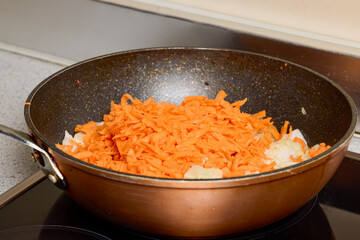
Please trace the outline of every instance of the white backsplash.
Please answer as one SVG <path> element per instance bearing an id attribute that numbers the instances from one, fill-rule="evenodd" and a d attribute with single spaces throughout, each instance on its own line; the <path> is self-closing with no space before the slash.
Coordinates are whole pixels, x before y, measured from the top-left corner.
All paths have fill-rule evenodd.
<path id="1" fill-rule="evenodd" d="M 352 0 L 294 0 L 290 1 L 278 0 L 163 0 L 102 0 L 104 1 L 162 14 L 214 25 L 236 30 L 263 35 L 273 38 L 297 43 L 327 50 L 340 52 L 353 55 L 360 56 L 360 14 L 358 13 L 360 8 L 360 1 Z"/>

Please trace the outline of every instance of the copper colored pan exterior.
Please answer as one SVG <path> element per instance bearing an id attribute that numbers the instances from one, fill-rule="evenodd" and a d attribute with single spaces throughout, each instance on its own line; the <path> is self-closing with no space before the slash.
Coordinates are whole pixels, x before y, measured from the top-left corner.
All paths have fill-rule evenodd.
<path id="1" fill-rule="evenodd" d="M 31 105 L 25 107 L 25 116 L 28 126 L 38 143 L 50 152 L 68 183 L 67 194 L 88 210 L 110 221 L 131 229 L 150 234 L 184 238 L 197 238 L 223 236 L 251 230 L 274 222 L 291 214 L 313 198 L 332 177 L 342 160 L 354 131 L 356 122 L 356 111 L 354 103 L 345 92 L 328 79 L 300 66 L 264 56 L 229 50 L 185 48 L 164 48 L 133 51 L 113 54 L 86 61 L 67 68 L 49 77 L 32 92 L 28 99 Z M 263 174 L 228 179 L 208 180 L 182 180 L 153 178 L 114 172 L 84 163 L 65 154 L 56 148 L 54 144 L 62 140 L 65 129 L 72 133 L 75 126 L 91 120 L 100 121 L 102 115 L 109 111 L 109 104 L 111 100 L 119 101 L 122 94 L 129 93 L 143 101 L 152 96 L 158 101 L 167 101 L 178 103 L 187 95 L 205 95 L 213 98 L 221 88 L 228 93 L 230 102 L 247 97 L 249 99 L 245 111 L 252 113 L 265 109 L 279 127 L 287 119 L 294 127 L 302 130 L 310 145 L 321 142 L 325 142 L 333 146 L 330 150 L 315 158 L 295 166 Z"/>

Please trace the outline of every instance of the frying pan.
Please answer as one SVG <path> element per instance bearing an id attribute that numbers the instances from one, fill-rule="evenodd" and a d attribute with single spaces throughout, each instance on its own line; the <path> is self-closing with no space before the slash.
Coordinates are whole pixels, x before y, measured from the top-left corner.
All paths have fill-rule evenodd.
<path id="1" fill-rule="evenodd" d="M 34 148 L 34 156 L 50 180 L 86 209 L 107 220 L 130 229 L 159 236 L 183 238 L 213 238 L 252 230 L 275 222 L 293 213 L 314 197 L 332 177 L 342 160 L 355 129 L 357 112 L 354 103 L 347 93 L 333 82 L 313 71 L 292 63 L 262 55 L 228 49 L 185 48 L 179 47 L 136 50 L 110 54 L 90 59 L 68 67 L 50 76 L 37 86 L 28 97 L 24 112 L 27 125 L 32 136 L 1 126 L 0 131 Z M 54 145 L 61 142 L 66 130 L 72 133 L 76 125 L 85 123 L 91 120 L 101 121 L 103 115 L 109 113 L 111 99 L 118 103 L 122 95 L 127 93 L 143 101 L 152 96 L 157 100 L 179 104 L 186 95 L 203 95 L 214 98 L 220 89 L 228 94 L 227 101 L 232 102 L 247 97 L 248 101 L 241 109 L 246 112 L 255 113 L 265 109 L 279 128 L 287 119 L 293 127 L 302 130 L 309 145 L 324 142 L 332 146 L 329 150 L 314 158 L 292 166 L 265 173 L 231 178 L 194 180 L 166 179 L 121 173 L 88 164 L 63 153 Z"/>

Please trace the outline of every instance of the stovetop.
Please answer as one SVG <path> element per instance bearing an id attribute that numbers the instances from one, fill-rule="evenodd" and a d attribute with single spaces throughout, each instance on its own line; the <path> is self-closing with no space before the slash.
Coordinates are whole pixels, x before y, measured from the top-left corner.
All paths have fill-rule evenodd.
<path id="1" fill-rule="evenodd" d="M 0 202 L 3 206 L 0 210 L 0 239 L 14 239 L 18 240 L 25 239 L 78 239 L 161 239 L 161 237 L 145 235 L 141 233 L 128 230 L 112 224 L 95 216 L 84 209 L 72 200 L 61 190 L 53 186 L 40 172 L 32 176 L 31 180 L 25 181 L 10 198 L 4 195 L 0 196 Z M 224 237 L 221 239 L 280 239 L 313 239 L 326 240 L 330 239 L 345 240 L 360 239 L 360 161 L 346 156 L 340 167 L 332 179 L 319 194 L 302 208 L 286 218 L 266 227 L 249 232 L 233 236 Z"/>
<path id="2" fill-rule="evenodd" d="M 0 15 L 9 17 L 1 23 L 13 22 L 12 26 L 5 23 L 1 41 L 77 61 L 109 52 L 147 47 L 178 46 L 195 46 L 239 49 L 282 58 L 310 68 L 330 78 L 342 86 L 355 100 L 358 110 L 360 110 L 359 78 L 360 70 L 360 58 L 289 43 L 241 32 L 234 31 L 125 8 L 115 7 L 92 1 L 59 1 L 32 1 L 28 8 L 14 7 L 11 14 Z M 65 194 L 54 186 L 39 172 L 4 194 L 0 195 L 0 239 L 154 239 L 155 237 L 147 236 L 120 228 L 94 216 L 75 203 Z M 349 155 L 343 162 L 336 174 L 315 199 L 311 201 L 297 212 L 285 219 L 265 228 L 229 238 L 230 239 L 330 239 L 345 240 L 360 239 L 360 162 Z M 54 23 L 48 19 L 68 19 L 68 21 Z M 78 27 L 69 28 L 68 22 L 76 23 Z M 29 12 L 40 17 L 32 18 L 27 17 Z M 57 9 L 69 9 L 71 5 L 71 11 L 53 11 Z M 43 41 L 42 35 L 47 36 L 47 41 Z M 92 16 L 108 16 L 101 19 Z M 71 34 L 58 34 L 70 31 Z M 94 41 L 83 41 L 90 38 Z M 69 43 L 76 48 L 68 47 Z M 356 130 L 360 131 L 360 123 Z"/>

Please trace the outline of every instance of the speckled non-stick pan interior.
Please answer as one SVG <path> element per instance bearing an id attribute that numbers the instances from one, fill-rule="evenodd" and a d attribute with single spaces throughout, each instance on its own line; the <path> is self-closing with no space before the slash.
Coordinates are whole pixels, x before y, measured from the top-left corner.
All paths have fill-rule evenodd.
<path id="1" fill-rule="evenodd" d="M 219 90 L 224 90 L 228 95 L 227 100 L 231 102 L 248 97 L 248 101 L 242 110 L 252 114 L 265 109 L 268 116 L 272 116 L 274 121 L 278 127 L 286 120 L 290 121 L 293 128 L 300 128 L 311 145 L 320 142 L 325 142 L 332 145 L 345 135 L 351 123 L 351 108 L 346 98 L 338 88 L 318 74 L 293 64 L 262 56 L 237 51 L 206 49 L 178 48 L 180 49 L 158 49 L 133 51 L 115 54 L 97 58 L 72 66 L 48 78 L 33 91 L 28 100 L 31 104 L 30 111 L 25 111 L 25 116 L 30 118 L 36 129 L 51 143 L 59 143 L 64 135 L 64 129 L 72 133 L 76 124 L 82 124 L 90 120 L 100 121 L 103 115 L 108 113 L 111 101 L 119 102 L 122 95 L 128 93 L 141 100 L 145 100 L 152 96 L 158 101 L 166 101 L 179 104 L 186 95 L 203 95 L 214 98 Z"/>

